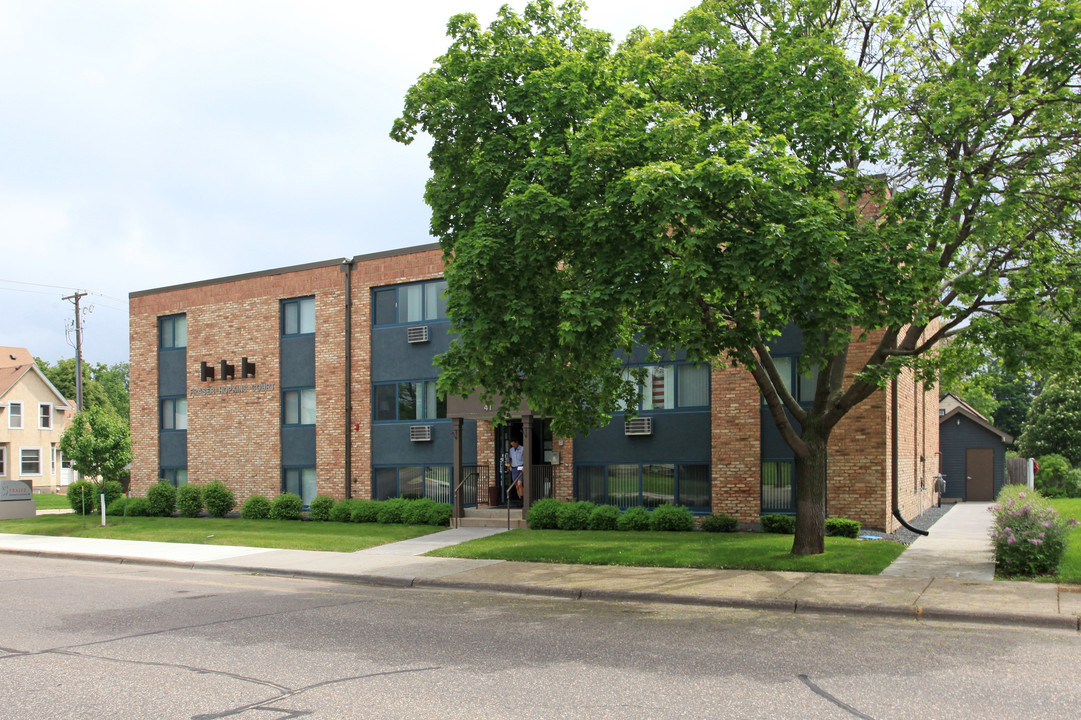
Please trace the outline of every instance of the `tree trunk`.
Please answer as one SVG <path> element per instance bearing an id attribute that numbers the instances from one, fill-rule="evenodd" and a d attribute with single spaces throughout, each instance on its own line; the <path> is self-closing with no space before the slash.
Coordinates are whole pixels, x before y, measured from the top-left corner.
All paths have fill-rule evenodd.
<path id="1" fill-rule="evenodd" d="M 808 452 L 808 456 L 804 458 L 797 455 L 795 463 L 797 494 L 796 523 L 792 554 L 797 555 L 808 555 L 824 553 L 827 464 L 827 438 L 807 438 L 805 433 L 804 438 Z"/>

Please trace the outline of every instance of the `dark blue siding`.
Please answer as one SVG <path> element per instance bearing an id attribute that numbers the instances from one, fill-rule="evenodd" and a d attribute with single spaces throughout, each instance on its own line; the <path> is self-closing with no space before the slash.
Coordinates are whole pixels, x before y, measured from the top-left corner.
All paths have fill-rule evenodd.
<path id="1" fill-rule="evenodd" d="M 283 427 L 281 431 L 282 451 L 282 466 L 316 467 L 316 426 L 300 426 L 298 427 Z"/>
<path id="2" fill-rule="evenodd" d="M 187 431 L 167 431 L 159 433 L 159 467 L 187 467 Z"/>
<path id="3" fill-rule="evenodd" d="M 187 390 L 186 373 L 186 349 L 177 349 L 173 350 L 158 350 L 158 393 L 161 397 L 186 395 Z"/>
<path id="4" fill-rule="evenodd" d="M 966 449 L 971 448 L 992 448 L 994 452 L 994 490 L 996 497 L 1005 482 L 1005 447 L 999 436 L 975 423 L 968 418 L 958 414 L 940 424 L 940 450 L 942 458 L 942 472 L 945 476 L 946 486 L 945 497 L 966 499 Z"/>
<path id="5" fill-rule="evenodd" d="M 406 337 L 408 326 L 398 325 L 387 327 L 373 327 L 372 334 L 371 369 L 371 381 L 375 383 L 433 378 L 439 374 L 433 363 L 435 357 L 449 349 L 451 337 L 448 333 L 450 325 L 447 321 L 431 321 L 426 323 L 416 323 L 416 325 L 427 325 L 429 329 L 429 343 L 408 343 Z"/>
<path id="6" fill-rule="evenodd" d="M 301 387 L 315 387 L 315 340 L 313 334 L 293 337 L 284 337 L 281 341 L 281 363 L 280 380 L 282 388 Z"/>
<path id="7" fill-rule="evenodd" d="M 449 421 L 418 421 L 414 423 L 396 423 L 374 424 L 372 428 L 372 462 L 374 466 L 403 465 L 450 465 L 453 461 L 453 448 L 452 425 Z M 477 465 L 477 433 L 475 421 L 463 422 L 463 465 Z M 430 425 L 432 440 L 427 442 L 414 442 L 409 439 L 409 425 Z"/>
<path id="8" fill-rule="evenodd" d="M 628 463 L 677 462 L 708 464 L 711 458 L 711 448 L 710 415 L 708 411 L 694 412 L 674 412 L 653 414 L 653 434 L 649 436 L 625 436 L 623 416 L 616 416 L 608 426 L 596 430 L 587 435 L 576 438 L 574 446 L 574 462 L 578 464 L 624 462 Z"/>

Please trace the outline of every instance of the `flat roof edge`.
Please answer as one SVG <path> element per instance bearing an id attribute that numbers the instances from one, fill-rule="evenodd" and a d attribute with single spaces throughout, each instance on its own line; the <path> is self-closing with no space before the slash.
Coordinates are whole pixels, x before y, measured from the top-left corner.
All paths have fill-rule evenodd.
<path id="1" fill-rule="evenodd" d="M 371 253 L 336 259 L 270 269 L 156 288 L 129 292 L 129 300 L 164 293 L 210 286 L 221 284 L 328 267 L 339 266 L 345 263 L 355 264 L 362 262 L 441 249 L 439 243 L 428 244 Z"/>

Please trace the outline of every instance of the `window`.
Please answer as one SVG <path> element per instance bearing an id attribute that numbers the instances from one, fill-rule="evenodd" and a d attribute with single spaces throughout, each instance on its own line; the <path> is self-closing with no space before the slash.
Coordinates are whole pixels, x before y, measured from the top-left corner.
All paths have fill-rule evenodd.
<path id="1" fill-rule="evenodd" d="M 39 429 L 44 430 L 52 429 L 52 415 L 53 415 L 51 403 L 39 403 Z"/>
<path id="2" fill-rule="evenodd" d="M 402 466 L 373 468 L 373 498 L 377 500 L 399 497 L 409 499 L 429 498 L 436 502 L 451 503 L 451 483 L 453 470 L 451 466 Z"/>
<path id="3" fill-rule="evenodd" d="M 0 478 L 7 478 L 7 446 L 0 446 Z"/>
<path id="4" fill-rule="evenodd" d="M 284 390 L 282 400 L 282 425 L 314 425 L 316 421 L 316 396 L 314 388 Z"/>
<path id="5" fill-rule="evenodd" d="M 282 334 L 286 336 L 290 335 L 311 334 L 315 332 L 315 297 L 310 297 L 287 300 L 282 302 Z"/>
<path id="6" fill-rule="evenodd" d="M 711 505 L 711 486 L 708 465 L 665 463 L 623 464 L 589 466 L 577 466 L 576 471 L 576 497 L 580 500 L 588 500 L 598 504 L 610 504 L 624 509 L 639 506 L 650 508 L 666 503 L 685 506 L 698 512 L 709 512 Z"/>
<path id="7" fill-rule="evenodd" d="M 803 404 L 813 404 L 818 380 L 818 368 L 813 368 L 807 373 L 800 375 L 797 370 L 798 358 L 793 356 L 780 356 L 772 359 L 786 389 L 791 393 L 795 394 L 797 401 Z"/>
<path id="8" fill-rule="evenodd" d="M 374 406 L 375 420 L 380 421 L 403 420 L 423 420 L 445 418 L 447 410 L 445 397 L 441 398 L 436 389 L 436 381 L 403 382 L 374 386 Z"/>
<path id="9" fill-rule="evenodd" d="M 22 429 L 23 425 L 22 404 L 17 402 L 11 402 L 9 405 L 9 429 Z"/>
<path id="10" fill-rule="evenodd" d="M 304 507 L 307 508 L 316 496 L 317 492 L 316 472 L 315 468 L 284 468 L 283 473 L 282 491 L 293 493 L 301 497 Z"/>
<path id="11" fill-rule="evenodd" d="M 20 448 L 21 475 L 26 476 L 39 476 L 42 474 L 41 469 L 41 448 Z"/>
<path id="12" fill-rule="evenodd" d="M 187 344 L 186 329 L 186 315 L 176 315 L 174 316 L 164 317 L 159 319 L 159 347 L 162 349 L 174 349 L 185 348 Z"/>
<path id="13" fill-rule="evenodd" d="M 167 398 L 161 400 L 161 430 L 187 430 L 187 399 L 183 398 Z"/>
<path id="14" fill-rule="evenodd" d="M 51 475 L 55 476 L 57 472 L 58 446 L 54 443 L 51 447 Z"/>
<path id="15" fill-rule="evenodd" d="M 765 514 L 773 512 L 785 513 L 794 512 L 795 506 L 794 462 L 790 460 L 763 460 L 761 467 L 762 478 L 761 483 L 761 511 Z"/>
<path id="16" fill-rule="evenodd" d="M 374 321 L 376 325 L 430 321 L 446 318 L 446 280 L 439 280 L 381 289 L 373 292 Z"/>
<path id="17" fill-rule="evenodd" d="M 708 407 L 710 402 L 709 391 L 709 382 L 710 370 L 708 365 L 679 364 L 649 365 L 641 367 L 645 374 L 640 396 L 640 410 L 662 410 L 684 408 Z M 629 380 L 633 380 L 635 371 L 629 369 L 624 371 L 624 376 Z"/>
<path id="18" fill-rule="evenodd" d="M 179 487 L 187 483 L 188 479 L 188 473 L 186 468 L 160 468 L 160 473 L 159 477 L 175 487 Z"/>

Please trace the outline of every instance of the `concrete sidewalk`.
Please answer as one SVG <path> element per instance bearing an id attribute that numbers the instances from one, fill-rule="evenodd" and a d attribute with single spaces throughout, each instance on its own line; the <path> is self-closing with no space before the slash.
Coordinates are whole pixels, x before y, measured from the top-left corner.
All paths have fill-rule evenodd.
<path id="1" fill-rule="evenodd" d="M 934 578 L 992 581 L 995 574 L 994 552 L 990 537 L 990 531 L 994 518 L 989 510 L 993 503 L 967 502 L 956 504 L 935 522 L 929 535 L 919 537 L 880 575 L 889 577 Z"/>
<path id="2" fill-rule="evenodd" d="M 1081 631 L 1081 587 L 1029 582 L 1001 582 L 931 577 L 838 575 L 833 574 L 567 565 L 425 557 L 421 553 L 502 531 L 488 528 L 462 528 L 352 553 L 321 552 L 240 547 L 0 534 L 0 552 L 37 556 L 140 563 L 244 573 L 254 573 L 365 584 L 468 590 L 595 600 L 678 603 L 688 605 L 779 610 L 784 612 L 860 614 L 908 618 L 1041 626 Z"/>

